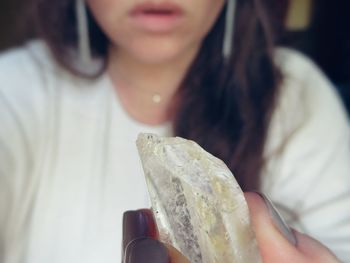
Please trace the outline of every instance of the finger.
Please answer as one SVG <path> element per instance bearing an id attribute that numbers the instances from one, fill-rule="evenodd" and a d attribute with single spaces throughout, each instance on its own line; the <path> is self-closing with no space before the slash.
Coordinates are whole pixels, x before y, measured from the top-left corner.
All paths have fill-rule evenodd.
<path id="1" fill-rule="evenodd" d="M 125 251 L 126 246 L 132 241 L 139 238 L 146 237 L 156 239 L 158 234 L 157 233 L 156 225 L 151 211 L 146 209 L 141 210 L 133 211 L 128 211 L 124 213 L 123 218 L 123 251 Z"/>
<path id="2" fill-rule="evenodd" d="M 331 251 L 318 241 L 306 235 L 294 230 L 296 237 L 297 235 L 298 242 L 297 249 L 307 258 L 311 261 L 314 262 L 327 262 L 331 263 L 336 262 L 340 262 L 335 255 Z"/>
<path id="3" fill-rule="evenodd" d="M 292 231 L 285 224 L 283 220 L 268 199 L 260 194 L 254 193 L 246 193 L 245 195 L 251 215 L 252 223 L 256 236 L 261 254 L 264 262 L 274 263 L 281 262 L 294 262 L 301 263 L 312 262 L 319 263 L 317 262 L 337 263 L 339 262 L 331 251 L 317 241 L 309 237 L 294 230 Z"/>
<path id="4" fill-rule="evenodd" d="M 168 244 L 163 244 L 167 247 L 169 255 L 170 255 L 171 261 L 173 263 L 190 263 L 190 261 L 176 249 L 170 245 Z"/>
<path id="5" fill-rule="evenodd" d="M 147 209 L 143 209 L 141 210 L 125 212 L 123 218 L 123 245 L 124 257 L 123 262 L 127 263 L 130 262 L 170 262 L 170 258 L 172 263 L 190 263 L 180 252 L 170 245 L 167 245 L 154 240 L 158 238 L 158 233 L 152 211 Z M 164 247 L 166 252 L 164 255 Z"/>
<path id="6" fill-rule="evenodd" d="M 126 247 L 124 259 L 123 263 L 170 263 L 170 257 L 166 246 L 159 241 L 151 238 L 138 238 L 130 242 Z"/>
<path id="7" fill-rule="evenodd" d="M 258 243 L 259 249 L 264 262 L 303 262 L 301 261 L 292 261 L 295 260 L 300 260 L 301 255 L 300 254 L 293 243 L 292 243 L 284 236 L 283 232 L 278 227 L 281 223 L 274 223 L 275 220 L 269 212 L 269 210 L 261 196 L 256 193 L 245 193 L 245 197 L 248 205 L 251 217 L 252 224 L 255 232 Z"/>

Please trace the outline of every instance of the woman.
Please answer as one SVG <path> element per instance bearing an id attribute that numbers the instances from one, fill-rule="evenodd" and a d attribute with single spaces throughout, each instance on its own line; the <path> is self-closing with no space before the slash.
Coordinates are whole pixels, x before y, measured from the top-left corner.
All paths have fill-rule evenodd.
<path id="1" fill-rule="evenodd" d="M 290 50 L 274 48 L 267 15 L 262 1 L 244 0 L 225 4 L 224 0 L 173 0 L 169 1 L 93 0 L 85 1 L 90 13 L 86 22 L 83 2 L 68 0 L 37 0 L 35 4 L 37 12 L 36 16 L 43 41 L 30 42 L 26 47 L 3 54 L 0 60 L 0 98 L 2 102 L 1 118 L 0 253 L 2 262 L 113 262 L 120 259 L 121 219 L 123 211 L 150 206 L 134 142 L 138 132 L 151 132 L 163 135 L 178 135 L 195 140 L 207 150 L 225 161 L 232 170 L 244 190 L 259 190 L 267 193 L 280 209 L 289 224 L 326 244 L 343 260 L 348 260 L 350 204 L 349 165 L 349 127 L 343 109 L 329 83 L 310 61 Z"/>

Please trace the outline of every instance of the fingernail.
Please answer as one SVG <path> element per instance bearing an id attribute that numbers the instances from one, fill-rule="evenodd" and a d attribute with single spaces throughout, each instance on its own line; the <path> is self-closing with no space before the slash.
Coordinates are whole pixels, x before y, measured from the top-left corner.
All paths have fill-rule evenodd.
<path id="1" fill-rule="evenodd" d="M 166 247 L 162 243 L 157 240 L 149 238 L 140 238 L 132 241 L 127 245 L 125 255 L 124 263 L 169 263 L 170 259 Z"/>
<path id="2" fill-rule="evenodd" d="M 135 211 L 128 211 L 124 213 L 123 218 L 123 251 L 125 251 L 126 246 L 132 241 L 136 239 L 145 237 L 156 238 L 157 234 L 156 226 L 154 221 L 152 212 L 149 210 L 139 210 Z"/>
<path id="3" fill-rule="evenodd" d="M 259 192 L 254 192 L 256 193 L 262 198 L 266 205 L 267 206 L 270 217 L 276 227 L 289 242 L 295 246 L 297 245 L 297 241 L 296 237 L 290 227 L 288 226 L 283 218 L 278 211 L 269 198 L 265 195 Z"/>

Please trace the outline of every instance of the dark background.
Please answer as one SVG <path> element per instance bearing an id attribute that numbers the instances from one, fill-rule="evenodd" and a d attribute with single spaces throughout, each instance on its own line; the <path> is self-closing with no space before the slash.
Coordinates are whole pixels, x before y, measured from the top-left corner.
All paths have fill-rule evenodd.
<path id="1" fill-rule="evenodd" d="M 332 80 L 343 99 L 349 113 L 350 111 L 350 9 L 350 1 L 343 1 L 316 0 L 312 1 L 312 10 L 310 14 L 310 22 L 307 27 L 300 29 L 290 29 L 285 26 L 290 6 L 299 2 L 308 0 L 263 0 L 268 3 L 278 39 L 279 44 L 296 48 L 312 58 L 327 75 Z M 30 12 L 29 6 L 31 0 L 0 0 L 0 51 L 21 44 L 26 40 L 35 36 L 32 21 L 28 19 Z"/>
<path id="2" fill-rule="evenodd" d="M 304 30 L 293 32 L 286 30 L 281 37 L 281 43 L 295 48 L 305 53 L 315 61 L 334 83 L 343 99 L 349 114 L 350 112 L 350 1 L 342 1 L 314 0 L 310 26 Z"/>

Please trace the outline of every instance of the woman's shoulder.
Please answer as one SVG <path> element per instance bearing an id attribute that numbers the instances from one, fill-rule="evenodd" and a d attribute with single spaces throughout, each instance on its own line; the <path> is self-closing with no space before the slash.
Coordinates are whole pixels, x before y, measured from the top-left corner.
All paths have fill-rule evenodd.
<path id="1" fill-rule="evenodd" d="M 45 100 L 49 90 L 53 89 L 57 82 L 64 83 L 63 71 L 56 63 L 49 49 L 43 41 L 37 40 L 33 40 L 21 46 L 10 49 L 0 54 L 0 98 L 7 101 L 12 104 L 18 104 L 18 102 L 24 101 L 23 104 L 41 104 Z"/>
<path id="2" fill-rule="evenodd" d="M 276 152 L 280 152 L 282 148 L 286 146 L 286 142 L 296 138 L 304 144 L 309 145 L 313 142 L 317 143 L 321 142 L 325 143 L 330 140 L 337 140 L 340 138 L 348 139 L 350 133 L 348 116 L 340 97 L 334 86 L 322 71 L 311 59 L 299 52 L 288 48 L 277 48 L 275 55 L 275 61 L 281 72 L 282 78 L 279 94 L 270 124 L 269 133 L 265 150 L 268 156 Z"/>
<path id="3" fill-rule="evenodd" d="M 298 51 L 287 48 L 277 48 L 275 56 L 275 60 L 282 73 L 282 81 L 279 105 L 285 110 L 289 112 L 295 110 L 303 111 L 305 117 L 313 117 L 313 119 L 319 117 L 325 120 L 326 115 L 328 117 L 337 116 L 337 119 L 347 123 L 347 115 L 344 107 L 336 88 L 318 66 L 309 58 Z"/>
<path id="4" fill-rule="evenodd" d="M 326 76 L 321 70 L 310 58 L 298 51 L 288 48 L 277 48 L 275 54 L 275 61 L 277 65 L 281 71 L 282 75 L 282 95 L 283 93 L 283 89 L 294 89 L 293 93 L 297 92 L 305 98 L 310 94 L 317 95 L 317 94 L 321 95 L 325 93 L 332 93 L 335 95 L 336 92 L 333 85 Z"/>
<path id="5" fill-rule="evenodd" d="M 307 70 L 319 71 L 319 70 L 315 63 L 306 55 L 297 50 L 285 47 L 278 47 L 275 51 L 275 61 L 282 71 L 282 72 L 287 73 L 299 73 L 300 75 Z"/>
<path id="6" fill-rule="evenodd" d="M 27 42 L 22 45 L 13 47 L 6 50 L 0 53 L 0 63 L 1 71 L 8 69 L 11 66 L 16 66 L 15 68 L 23 69 L 23 67 L 33 66 L 36 63 L 52 67 L 53 61 L 50 52 L 44 41 L 39 40 L 32 40 Z"/>
<path id="7" fill-rule="evenodd" d="M 38 127 L 38 120 L 43 118 L 39 113 L 39 109 L 44 108 L 45 94 L 43 87 L 45 82 L 43 77 L 45 74 L 40 72 L 49 70 L 50 63 L 45 52 L 47 52 L 44 44 L 38 41 L 28 42 L 25 46 L 10 49 L 0 54 L 0 118 L 1 126 L 0 135 L 1 151 L 4 152 L 4 144 L 6 149 L 16 148 L 21 149 L 22 142 L 26 141 L 28 145 L 31 145 L 29 138 L 33 138 L 35 127 Z"/>
<path id="8" fill-rule="evenodd" d="M 58 67 L 53 59 L 49 50 L 45 43 L 39 40 L 33 40 L 21 46 L 10 49 L 0 54 L 0 80 L 4 86 L 4 84 L 13 86 L 22 84 L 28 86 L 40 85 L 40 83 L 50 76 L 54 76 L 53 72 L 57 71 Z"/>
<path id="9" fill-rule="evenodd" d="M 323 242 L 340 255 L 345 254 L 343 248 L 349 246 L 349 226 L 341 219 L 349 217 L 349 205 L 350 201 L 349 192 L 350 188 L 349 179 L 350 166 L 349 161 L 350 125 L 345 109 L 335 88 L 313 61 L 300 53 L 291 49 L 281 48 L 276 51 L 276 62 L 280 69 L 283 77 L 279 96 L 271 123 L 265 149 L 265 165 L 263 173 L 262 188 L 281 208 L 288 223 L 302 231 L 306 232 Z M 315 220 L 315 218 L 324 218 L 324 220 Z M 284 204 L 281 200 L 288 200 Z M 329 235 L 330 232 L 338 234 Z"/>
<path id="10" fill-rule="evenodd" d="M 54 73 L 57 69 L 48 49 L 42 41 L 31 41 L 20 47 L 13 48 L 0 54 L 0 99 L 2 111 L 1 117 L 9 111 L 20 113 L 24 115 L 32 115 L 36 112 L 38 108 L 43 107 L 49 93 L 50 87 L 57 77 Z"/>

